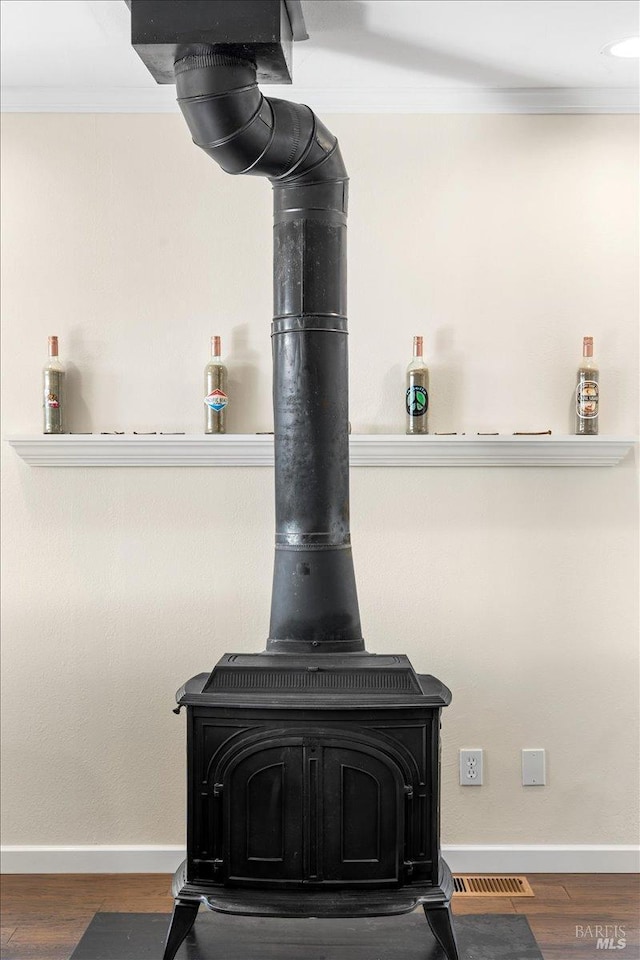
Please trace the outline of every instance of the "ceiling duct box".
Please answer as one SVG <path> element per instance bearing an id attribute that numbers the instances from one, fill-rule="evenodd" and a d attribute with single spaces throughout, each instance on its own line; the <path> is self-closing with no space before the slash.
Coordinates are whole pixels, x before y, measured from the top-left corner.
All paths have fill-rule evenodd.
<path id="1" fill-rule="evenodd" d="M 131 42 L 157 83 L 175 84 L 174 63 L 189 49 L 192 54 L 196 45 L 216 46 L 219 52 L 251 60 L 256 64 L 258 81 L 272 84 L 292 82 L 291 53 L 293 40 L 307 39 L 300 0 L 174 0 L 125 0 L 131 11 Z"/>

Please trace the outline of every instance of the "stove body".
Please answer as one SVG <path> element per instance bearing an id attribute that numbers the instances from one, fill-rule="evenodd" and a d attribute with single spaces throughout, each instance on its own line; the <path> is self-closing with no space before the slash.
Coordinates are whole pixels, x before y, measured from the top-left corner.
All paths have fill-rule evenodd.
<path id="1" fill-rule="evenodd" d="M 283 917 L 364 917 L 408 913 L 422 904 L 429 924 L 449 960 L 458 958 L 449 905 L 453 889 L 452 876 L 440 853 L 440 711 L 451 702 L 451 692 L 433 676 L 416 674 L 406 656 L 361 654 L 265 655 L 226 654 L 212 672 L 194 677 L 177 692 L 177 703 L 187 711 L 188 775 L 187 858 L 174 876 L 175 907 L 163 960 L 171 960 L 193 924 L 200 905 L 229 914 Z"/>
<path id="2" fill-rule="evenodd" d="M 416 675 L 406 657 L 358 655 L 299 658 L 288 655 L 227 655 L 210 674 L 194 678 L 178 693 L 179 703 L 188 706 L 188 853 L 185 878 L 189 882 L 274 891 L 300 890 L 318 895 L 318 903 L 327 892 L 361 889 L 393 890 L 412 885 L 439 885 L 439 747 L 440 709 L 450 701 L 449 691 L 433 677 Z"/>

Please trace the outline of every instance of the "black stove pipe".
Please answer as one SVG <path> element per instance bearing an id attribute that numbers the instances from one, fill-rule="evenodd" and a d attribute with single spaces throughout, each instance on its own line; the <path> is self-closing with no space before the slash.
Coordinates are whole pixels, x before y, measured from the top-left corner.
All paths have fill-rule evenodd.
<path id="1" fill-rule="evenodd" d="M 263 175 L 271 180 L 274 192 L 274 317 L 272 327 L 276 514 L 275 563 L 268 653 L 354 653 L 363 649 L 349 531 L 348 380 L 346 297 L 347 279 L 346 240 L 348 179 L 337 141 L 307 106 L 264 97 L 257 86 L 255 64 L 210 47 L 191 47 L 175 64 L 178 101 L 194 139 L 227 173 Z"/>

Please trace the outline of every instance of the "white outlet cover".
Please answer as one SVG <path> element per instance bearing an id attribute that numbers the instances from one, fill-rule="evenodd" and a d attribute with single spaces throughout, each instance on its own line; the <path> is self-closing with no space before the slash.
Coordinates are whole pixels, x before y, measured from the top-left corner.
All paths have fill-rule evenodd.
<path id="1" fill-rule="evenodd" d="M 480 747 L 473 749 L 461 749 L 459 753 L 460 763 L 460 785 L 465 786 L 481 786 L 483 783 L 483 751 Z"/>
<path id="2" fill-rule="evenodd" d="M 522 749 L 522 782 L 523 786 L 542 786 L 546 784 L 546 760 L 545 751 L 542 747 L 537 749 Z"/>

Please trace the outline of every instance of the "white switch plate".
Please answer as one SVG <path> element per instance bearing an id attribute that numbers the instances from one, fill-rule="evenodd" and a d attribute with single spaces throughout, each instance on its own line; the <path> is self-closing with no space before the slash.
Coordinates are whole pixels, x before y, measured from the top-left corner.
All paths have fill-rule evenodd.
<path id="1" fill-rule="evenodd" d="M 460 784 L 464 786 L 481 786 L 483 782 L 483 750 L 479 748 L 477 749 L 461 749 L 459 754 L 460 758 Z"/>
<path id="2" fill-rule="evenodd" d="M 538 786 L 546 784 L 546 763 L 545 750 L 541 748 L 539 749 L 522 749 L 522 782 L 523 786 Z"/>

